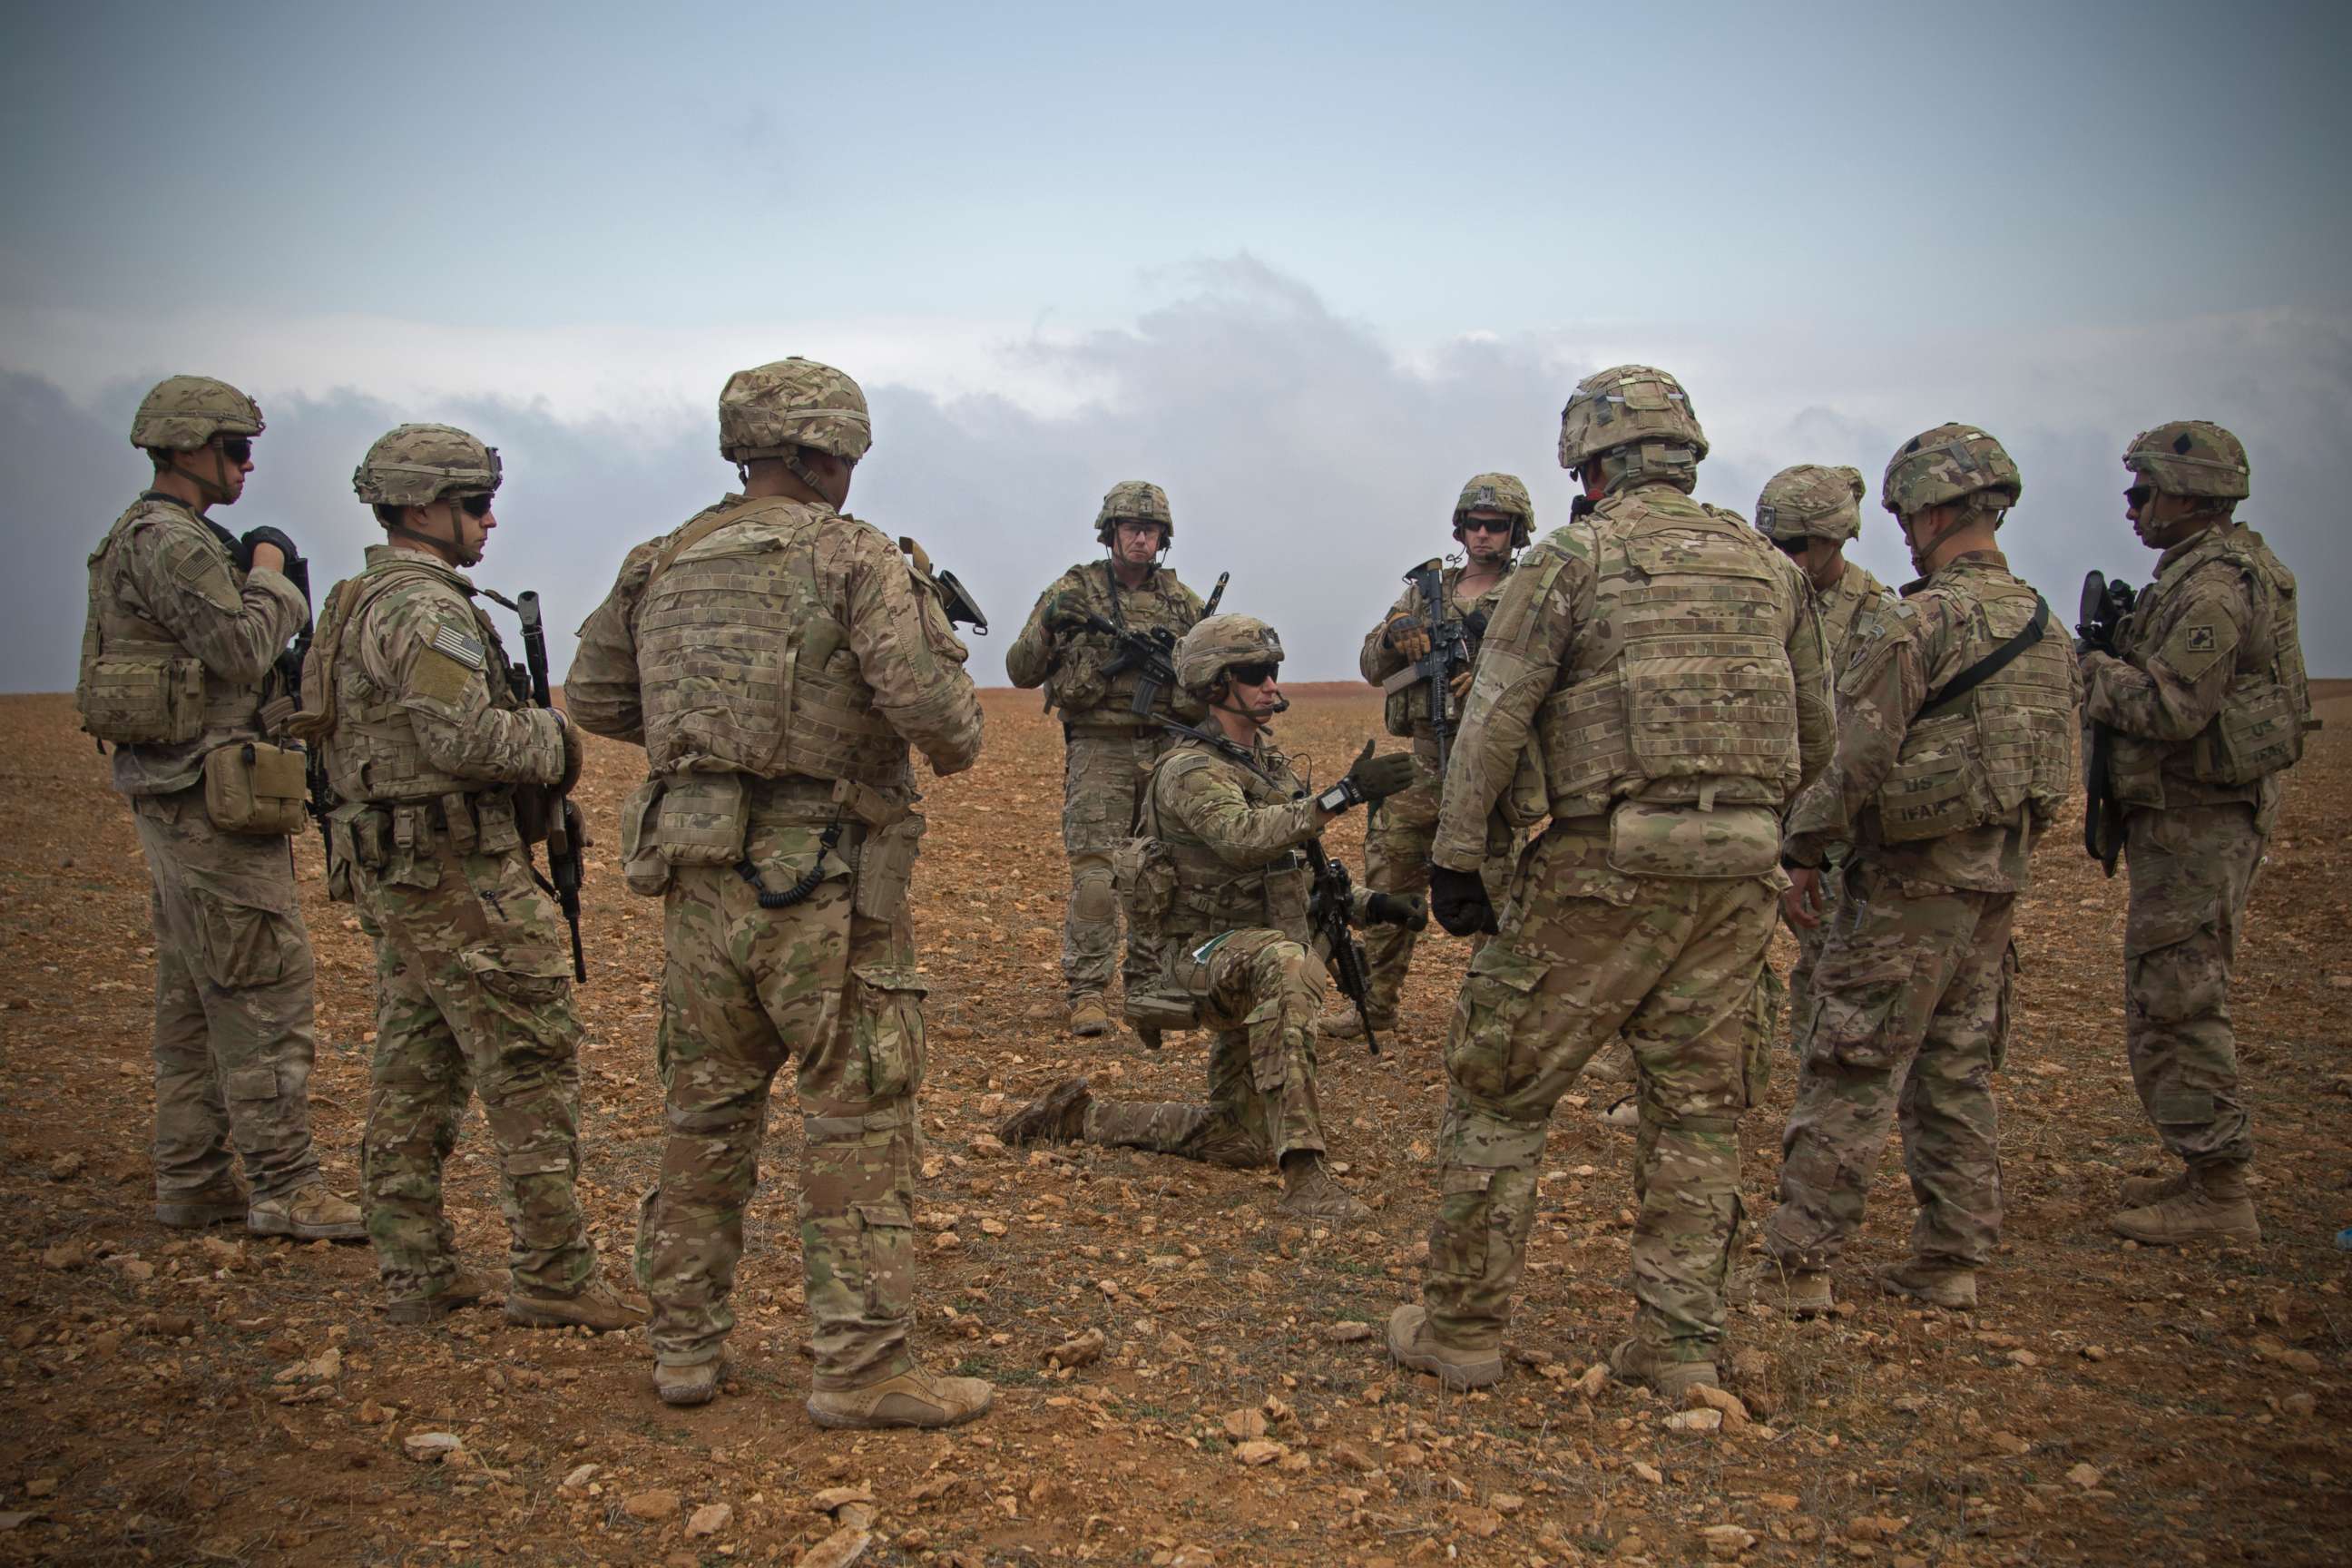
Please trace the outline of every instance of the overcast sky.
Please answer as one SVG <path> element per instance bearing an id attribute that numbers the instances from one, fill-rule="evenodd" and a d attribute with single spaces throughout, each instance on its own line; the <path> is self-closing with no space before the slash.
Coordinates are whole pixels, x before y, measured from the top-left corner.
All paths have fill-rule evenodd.
<path id="1" fill-rule="evenodd" d="M 0 79 L 0 518 L 19 559 L 0 587 L 0 689 L 70 686 L 87 553 L 144 478 L 124 432 L 144 386 L 173 371 L 223 375 L 259 396 L 270 424 L 233 528 L 277 522 L 339 576 L 373 532 L 347 480 L 370 439 L 402 419 L 458 422 L 503 448 L 509 478 L 484 583 L 543 591 L 565 629 L 587 614 L 629 543 L 674 526 L 729 486 L 711 406 L 729 371 L 798 352 L 841 364 L 867 387 L 877 433 L 850 508 L 958 569 L 1000 624 L 974 650 L 983 681 L 1043 583 L 1094 549 L 1088 524 L 1110 482 L 1148 477 L 1171 493 L 1181 574 L 1281 625 L 1297 677 L 1352 677 L 1355 644 L 1416 561 L 1441 550 L 1454 492 L 1480 468 L 1525 476 L 1546 527 L 1566 520 L 1556 417 L 1578 375 L 1629 359 L 1680 374 L 1715 444 L 1700 495 L 1745 510 L 1781 465 L 1849 462 L 1876 479 L 1895 442 L 1946 418 L 1978 421 L 2010 444 L 2027 482 L 2003 542 L 2063 611 L 2088 565 L 2144 576 L 2151 563 L 2121 520 L 2119 452 L 2135 430 L 2176 416 L 2228 423 L 2253 453 L 2253 520 L 2305 582 L 2314 672 L 2352 675 L 2352 626 L 2323 612 L 2352 576 L 2336 476 L 2352 438 L 2352 211 L 2347 7 L 2252 5 L 1481 6 L 1105 6 L 139 5 L 9 6 Z M 1858 554 L 1889 581 L 1908 575 L 1891 523 L 1872 510 Z"/>

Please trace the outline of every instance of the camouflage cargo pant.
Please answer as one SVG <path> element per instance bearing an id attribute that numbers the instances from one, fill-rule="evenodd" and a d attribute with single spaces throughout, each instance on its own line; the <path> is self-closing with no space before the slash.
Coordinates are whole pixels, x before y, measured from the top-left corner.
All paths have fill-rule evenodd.
<path id="1" fill-rule="evenodd" d="M 1632 1050 L 1641 1101 L 1633 1180 L 1639 1208 L 1632 1243 L 1637 1334 L 1664 1359 L 1710 1360 L 1722 1335 L 1726 1258 L 1738 1216 L 1737 1123 L 1763 1058 L 1756 1020 L 1757 978 L 1774 918 L 1775 890 L 1765 879 L 1703 880 L 1627 878 L 1606 868 L 1607 838 L 1555 825 L 1523 857 L 1499 933 L 1475 960 L 1458 999 L 1445 1055 L 1450 1094 L 1439 1147 L 1441 1194 L 1423 1298 L 1441 1341 L 1460 1349 L 1498 1345 L 1524 1262 L 1536 1197 L 1535 1170 L 1553 1109 L 1596 1051 L 1622 1032 Z"/>
<path id="2" fill-rule="evenodd" d="M 541 1295 L 573 1295 L 592 1279 L 596 1267 L 575 1196 L 580 1087 L 568 942 L 559 910 L 535 884 L 521 850 L 444 854 L 421 839 L 383 867 L 354 868 L 354 891 L 377 948 L 377 1026 L 362 1160 L 362 1205 L 381 1277 L 394 1300 L 439 1294 L 457 1272 L 454 1239 L 443 1205 L 443 1171 L 470 1093 L 479 1098 L 499 1163 L 498 1197 L 511 1237 L 508 1261 L 514 1284 Z"/>
<path id="3" fill-rule="evenodd" d="M 1067 731 L 1063 829 L 1071 882 L 1066 909 L 1061 963 L 1069 997 L 1105 993 L 1115 971 L 1120 911 L 1113 874 L 1113 853 L 1132 831 L 1139 788 L 1165 744 L 1164 738 Z"/>
<path id="4" fill-rule="evenodd" d="M 1791 1049 L 1801 1056 L 1803 1040 L 1810 1031 L 1810 1011 L 1813 977 L 1837 911 L 1844 900 L 1846 875 L 1843 864 L 1825 867 L 1820 878 L 1820 923 L 1810 928 L 1790 923 L 1800 954 L 1785 983 Z M 1780 997 L 1773 997 L 1774 1021 L 1777 1027 Z"/>
<path id="5" fill-rule="evenodd" d="M 1377 892 L 1427 896 L 1429 858 L 1440 810 L 1440 785 L 1433 757 L 1415 752 L 1418 779 L 1411 788 L 1377 804 L 1366 816 L 1365 885 Z M 1394 1014 L 1418 936 L 1407 926 L 1382 924 L 1368 929 L 1364 936 L 1371 1002 L 1376 1014 Z M 1490 856 L 1481 870 L 1497 910 L 1507 898 L 1515 848 L 1506 832 L 1489 844 Z"/>
<path id="6" fill-rule="evenodd" d="M 1998 1124 L 1990 1081 L 2005 1054 L 2015 967 L 2011 943 L 2014 895 L 1979 892 L 1910 893 L 1864 864 L 1855 866 L 1815 973 L 1810 1032 L 1803 1041 L 1796 1100 L 1784 1137 L 1779 1206 L 1765 1228 L 1766 1247 L 1784 1267 L 1827 1270 L 1862 1221 L 1865 1195 L 1891 1127 L 1899 1121 L 1907 1172 L 1918 1207 L 1911 1245 L 1917 1258 L 1973 1268 L 1990 1261 L 2001 1222 Z"/>
<path id="7" fill-rule="evenodd" d="M 911 1367 L 905 1339 L 913 1315 L 916 1097 L 925 1068 L 921 979 L 904 903 L 885 920 L 856 914 L 852 877 L 831 875 L 798 905 L 766 910 L 731 867 L 677 867 L 665 898 L 666 974 L 657 1053 L 669 1128 L 657 1184 L 642 1200 L 635 1270 L 652 1300 L 651 1342 L 659 1363 L 695 1365 L 717 1356 L 735 1321 L 730 1305 L 774 1075 L 793 1056 L 803 1133 L 798 1200 L 799 1237 L 819 1389 L 854 1388 Z M 768 889 L 783 889 L 820 861 L 818 822 L 765 807 L 753 814 L 748 849 Z"/>
<path id="8" fill-rule="evenodd" d="M 1089 1142 L 1140 1148 L 1234 1167 L 1273 1164 L 1292 1152 L 1325 1149 L 1318 1096 L 1314 1022 L 1328 994 L 1326 964 L 1307 946 L 1269 928 L 1229 932 L 1198 960 L 1199 944 L 1170 955 L 1169 976 L 1176 987 L 1198 998 L 1202 1026 L 1218 1031 L 1208 1058 L 1208 1103 L 1094 1101 L 1086 1113 L 1085 1136 Z"/>
<path id="9" fill-rule="evenodd" d="M 2166 1148 L 2188 1163 L 2249 1162 L 2253 1151 L 2248 1115 L 2238 1091 L 2238 1070 L 2228 995 L 2246 904 L 2264 847 L 2252 805 L 2229 805 L 2132 811 L 2126 826 L 2130 888 L 2125 938 L 2127 1050 L 2136 1089 Z"/>
<path id="10" fill-rule="evenodd" d="M 313 958 L 301 916 L 286 839 L 227 834 L 213 828 L 199 788 L 133 800 L 135 824 L 151 877 L 156 967 L 153 1047 L 156 1101 L 153 1154 L 158 1200 L 180 1201 L 232 1188 L 231 1149 L 241 1158 L 254 1198 L 279 1197 L 318 1179 L 318 1164 L 310 1130 L 307 1086 L 314 1058 Z"/>

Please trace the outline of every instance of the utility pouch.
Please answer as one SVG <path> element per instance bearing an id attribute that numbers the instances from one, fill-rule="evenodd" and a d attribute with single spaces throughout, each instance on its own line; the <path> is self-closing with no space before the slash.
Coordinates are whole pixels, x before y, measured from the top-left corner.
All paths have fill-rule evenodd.
<path id="1" fill-rule="evenodd" d="M 2190 743 L 2188 759 L 2191 776 L 2199 782 L 2226 786 L 2243 786 L 2294 764 L 2303 753 L 2304 735 L 2301 717 L 2291 689 L 2261 674 L 2234 682 L 2218 715 Z"/>
<path id="2" fill-rule="evenodd" d="M 1979 826 L 1987 819 L 1975 787 L 1982 769 L 1970 752 L 1977 738 L 1976 715 L 1970 708 L 1914 723 L 1904 741 L 1901 753 L 1876 796 L 1882 842 L 1895 844 L 1939 837 Z"/>
<path id="3" fill-rule="evenodd" d="M 131 744 L 179 744 L 196 739 L 204 728 L 205 679 L 202 663 L 190 658 L 158 655 L 116 655 L 99 658 L 87 666 L 88 674 L 76 693 L 84 729 L 99 741 Z"/>
<path id="4" fill-rule="evenodd" d="M 1725 879 L 1770 876 L 1778 866 L 1781 847 L 1779 815 L 1765 805 L 1720 805 L 1711 808 L 1628 801 L 1620 802 L 1610 815 L 1608 865 L 1623 875 L 1675 879 Z"/>
<path id="5" fill-rule="evenodd" d="M 856 850 L 853 912 L 859 917 L 886 921 L 895 920 L 905 902 L 927 821 L 921 815 L 910 812 L 887 826 L 869 827 Z"/>
<path id="6" fill-rule="evenodd" d="M 1159 839 L 1142 836 L 1123 840 L 1114 850 L 1112 858 L 1114 884 L 1118 892 L 1130 927 L 1155 934 L 1160 931 L 1173 903 L 1176 879 L 1174 865 Z"/>
<path id="7" fill-rule="evenodd" d="M 327 891 L 331 901 L 354 902 L 361 879 L 359 872 L 381 869 L 386 855 L 386 826 L 383 815 L 368 802 L 352 802 L 337 806 L 328 817 L 328 843 Z"/>
<path id="8" fill-rule="evenodd" d="M 1416 705 L 1415 697 L 1422 684 L 1417 680 L 1405 686 L 1388 689 L 1383 700 L 1383 722 L 1386 732 L 1392 737 L 1410 738 L 1413 735 Z M 1425 703 L 1420 705 L 1425 713 Z"/>
<path id="9" fill-rule="evenodd" d="M 259 742 L 244 742 L 218 747 L 205 754 L 204 764 L 205 809 L 214 826 L 224 832 L 261 837 L 289 836 L 302 825 L 307 791 L 305 753 Z"/>
<path id="10" fill-rule="evenodd" d="M 648 777 L 623 803 L 620 820 L 620 855 L 625 883 L 633 893 L 656 898 L 665 892 L 672 880 L 670 865 L 660 850 L 657 813 L 667 781 L 659 777 Z"/>
<path id="11" fill-rule="evenodd" d="M 669 867 L 733 866 L 743 858 L 748 816 L 743 777 L 740 773 L 676 774 L 662 780 L 655 809 L 655 847 Z"/>

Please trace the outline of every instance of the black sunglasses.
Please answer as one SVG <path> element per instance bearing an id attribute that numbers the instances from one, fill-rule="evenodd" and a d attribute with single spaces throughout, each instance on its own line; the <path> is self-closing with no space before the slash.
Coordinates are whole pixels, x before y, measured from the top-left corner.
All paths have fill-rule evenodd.
<path id="1" fill-rule="evenodd" d="M 1791 538 L 1775 538 L 1770 542 L 1783 553 L 1792 558 L 1804 554 L 1811 544 L 1810 537 L 1801 535 Z"/>
<path id="2" fill-rule="evenodd" d="M 1464 530 L 1488 532 L 1507 532 L 1512 531 L 1515 525 L 1510 519 L 1485 520 L 1465 517 L 1461 525 Z"/>
<path id="3" fill-rule="evenodd" d="M 1228 668 L 1228 675 L 1236 682 L 1251 686 L 1261 686 L 1272 680 L 1276 675 L 1278 665 L 1269 660 L 1244 665 L 1235 665 Z"/>
<path id="4" fill-rule="evenodd" d="M 218 449 L 229 461 L 240 464 L 249 460 L 252 453 L 252 439 L 244 436 L 222 436 L 215 438 Z"/>
<path id="5" fill-rule="evenodd" d="M 2135 509 L 2145 507 L 2152 498 L 2154 487 L 2145 484 L 2133 486 L 2123 492 L 2128 505 Z"/>
<path id="6" fill-rule="evenodd" d="M 493 503 L 493 496 L 489 493 L 478 493 L 458 498 L 458 504 L 467 516 L 478 520 L 489 515 Z"/>

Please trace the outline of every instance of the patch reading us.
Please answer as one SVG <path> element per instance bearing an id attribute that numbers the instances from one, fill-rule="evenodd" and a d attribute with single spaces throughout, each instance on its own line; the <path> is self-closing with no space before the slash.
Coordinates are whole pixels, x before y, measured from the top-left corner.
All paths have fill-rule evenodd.
<path id="1" fill-rule="evenodd" d="M 436 630 L 431 644 L 434 649 L 478 671 L 485 668 L 484 647 L 480 642 L 446 626 Z"/>

